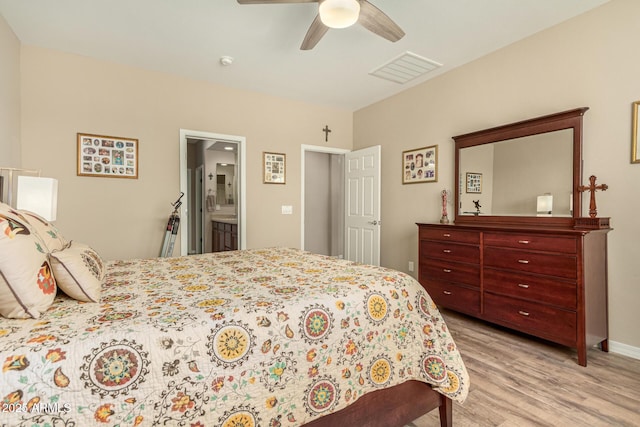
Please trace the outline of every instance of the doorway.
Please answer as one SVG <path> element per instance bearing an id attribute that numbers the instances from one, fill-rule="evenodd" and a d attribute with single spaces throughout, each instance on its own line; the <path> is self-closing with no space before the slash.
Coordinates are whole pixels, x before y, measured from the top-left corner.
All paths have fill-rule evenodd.
<path id="1" fill-rule="evenodd" d="M 302 213 L 301 248 L 316 253 L 342 258 L 344 257 L 344 156 L 349 150 L 315 146 L 302 145 Z M 313 197 L 305 197 L 305 195 L 313 195 Z"/>
<path id="2" fill-rule="evenodd" d="M 234 215 L 237 222 L 237 249 L 246 249 L 246 156 L 245 149 L 246 141 L 244 137 L 180 129 L 180 188 L 188 202 L 181 206 L 181 228 L 180 233 L 181 255 L 212 252 L 212 216 L 223 214 L 227 218 Z M 221 168 L 220 174 L 228 176 L 229 182 L 221 199 L 216 199 L 218 172 L 217 168 Z M 223 170 L 223 165 L 231 165 Z M 195 172 L 200 167 L 197 178 Z"/>
<path id="3" fill-rule="evenodd" d="M 381 147 L 375 146 L 353 151 L 333 148 L 302 145 L 302 159 L 301 248 L 305 250 L 348 259 L 352 261 L 374 265 L 380 265 L 380 229 Z M 329 181 L 327 194 L 323 195 L 314 187 L 315 181 Z M 331 157 L 316 156 L 317 154 L 336 155 L 333 160 L 340 159 L 341 167 L 331 166 Z M 316 170 L 311 159 L 316 157 L 321 160 Z M 336 197 L 341 197 L 342 203 L 336 202 Z M 323 214 L 318 217 L 317 210 Z"/>

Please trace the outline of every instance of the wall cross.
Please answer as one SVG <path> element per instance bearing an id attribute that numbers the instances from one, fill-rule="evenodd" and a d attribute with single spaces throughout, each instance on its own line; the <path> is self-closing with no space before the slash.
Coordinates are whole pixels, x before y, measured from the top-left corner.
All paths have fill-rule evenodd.
<path id="1" fill-rule="evenodd" d="M 321 130 L 325 133 L 325 142 L 328 142 L 328 135 L 331 131 L 328 127 L 328 125 L 324 125 L 326 126 Z"/>
<path id="2" fill-rule="evenodd" d="M 586 186 L 579 186 L 577 190 L 580 192 L 589 191 L 590 193 L 590 197 L 589 216 L 592 218 L 596 218 L 597 214 L 596 204 L 595 197 L 595 192 L 598 190 L 605 191 L 609 188 L 607 184 L 596 185 L 595 183 L 597 178 L 592 174 L 589 179 L 590 185 Z"/>

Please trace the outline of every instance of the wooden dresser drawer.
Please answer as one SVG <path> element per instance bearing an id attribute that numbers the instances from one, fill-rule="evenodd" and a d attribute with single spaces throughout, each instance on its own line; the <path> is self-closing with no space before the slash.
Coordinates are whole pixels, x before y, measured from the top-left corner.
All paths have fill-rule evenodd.
<path id="1" fill-rule="evenodd" d="M 472 315 L 477 316 L 480 314 L 480 291 L 467 288 L 435 280 L 427 280 L 420 282 L 437 305 L 452 309 Z"/>
<path id="2" fill-rule="evenodd" d="M 558 342 L 566 345 L 575 346 L 577 339 L 577 316 L 576 312 L 564 310 L 537 303 L 496 295 L 489 293 L 484 293 L 484 318 L 490 321 L 520 330 L 520 331 Z"/>
<path id="3" fill-rule="evenodd" d="M 515 248 L 527 250 L 547 251 L 552 252 L 570 253 L 575 254 L 577 251 L 577 242 L 575 238 L 569 237 L 563 237 L 529 234 L 494 233 L 484 233 L 484 242 L 485 246 L 494 246 Z"/>
<path id="4" fill-rule="evenodd" d="M 419 230 L 419 239 L 424 239 L 448 241 L 462 243 L 479 244 L 480 240 L 480 233 L 476 231 L 471 231 L 452 229 L 446 229 L 449 227 L 435 228 L 421 228 Z"/>
<path id="5" fill-rule="evenodd" d="M 484 268 L 484 291 L 502 294 L 506 296 L 511 296 L 556 306 L 562 308 L 573 310 L 577 309 L 577 287 L 575 282 L 565 281 L 561 281 L 556 279 L 522 273 L 518 273 L 488 268 Z"/>
<path id="6" fill-rule="evenodd" d="M 487 266 L 541 274 L 575 280 L 577 279 L 577 256 L 554 254 L 548 254 L 491 247 L 485 247 L 484 254 L 484 265 Z"/>
<path id="7" fill-rule="evenodd" d="M 427 258 L 422 260 L 419 273 L 421 279 L 438 279 L 450 282 L 462 283 L 474 287 L 479 288 L 480 280 L 480 268 L 479 264 L 471 264 L 454 262 L 432 258 Z"/>
<path id="8" fill-rule="evenodd" d="M 422 257 L 444 259 L 442 260 L 460 261 L 470 263 L 479 263 L 480 257 L 480 250 L 479 246 L 426 240 L 420 240 L 420 252 Z"/>

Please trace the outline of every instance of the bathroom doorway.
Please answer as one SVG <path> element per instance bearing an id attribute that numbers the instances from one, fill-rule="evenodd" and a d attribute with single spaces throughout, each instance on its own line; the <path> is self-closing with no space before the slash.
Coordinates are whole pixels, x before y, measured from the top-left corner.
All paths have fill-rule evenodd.
<path id="1" fill-rule="evenodd" d="M 246 248 L 246 222 L 245 145 L 246 141 L 244 137 L 218 134 L 198 131 L 180 130 L 180 186 L 188 203 L 182 204 L 180 238 L 182 255 L 212 252 L 214 237 L 213 220 L 216 219 L 234 223 L 234 247 L 241 249 Z M 217 184 L 219 179 L 226 179 L 224 186 L 224 194 L 217 194 L 221 187 Z"/>

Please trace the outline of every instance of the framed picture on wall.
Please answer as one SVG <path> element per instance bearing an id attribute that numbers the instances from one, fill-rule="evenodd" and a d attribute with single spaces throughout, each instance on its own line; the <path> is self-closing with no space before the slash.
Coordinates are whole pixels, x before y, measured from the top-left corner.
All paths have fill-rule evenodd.
<path id="1" fill-rule="evenodd" d="M 638 151 L 638 141 L 640 121 L 639 119 L 640 109 L 639 111 L 640 101 L 633 102 L 632 131 L 632 144 L 631 163 L 640 163 L 640 154 Z"/>
<path id="2" fill-rule="evenodd" d="M 138 139 L 81 133 L 77 133 L 77 176 L 85 176 L 138 179 Z"/>
<path id="3" fill-rule="evenodd" d="M 437 182 L 437 145 L 410 150 L 403 151 L 402 156 L 402 183 L 406 184 L 428 182 Z"/>
<path id="4" fill-rule="evenodd" d="M 282 153 L 277 153 L 263 152 L 263 183 L 268 184 L 286 184 L 286 155 Z"/>
<path id="5" fill-rule="evenodd" d="M 466 172 L 466 193 L 482 193 L 482 173 Z"/>

